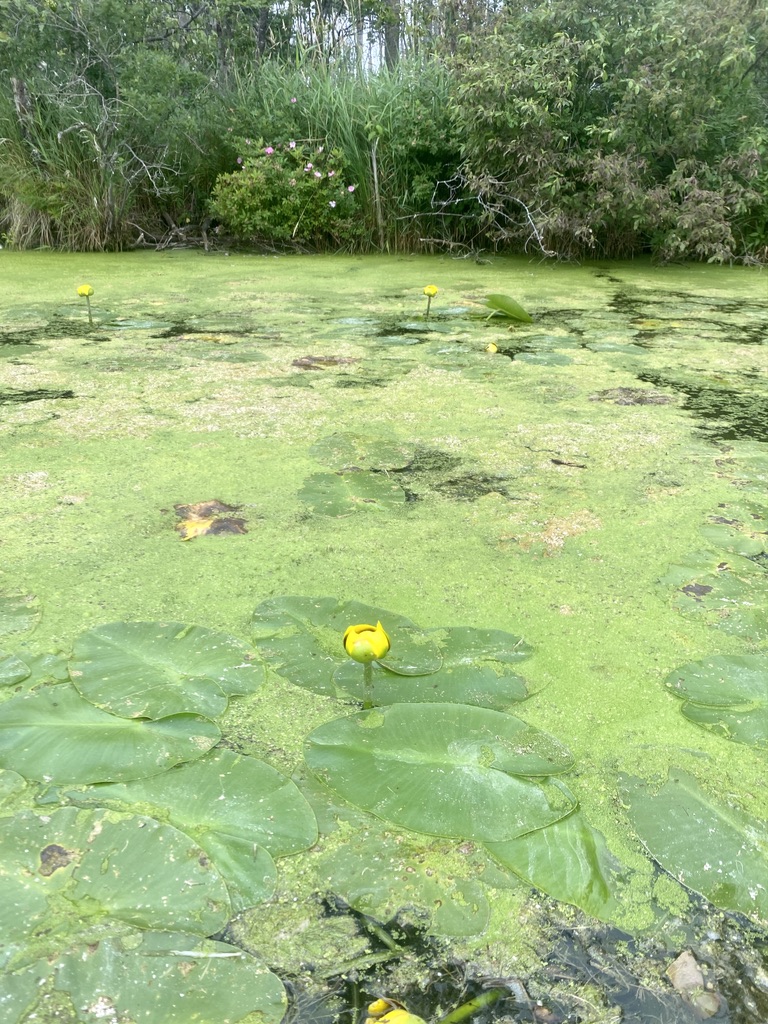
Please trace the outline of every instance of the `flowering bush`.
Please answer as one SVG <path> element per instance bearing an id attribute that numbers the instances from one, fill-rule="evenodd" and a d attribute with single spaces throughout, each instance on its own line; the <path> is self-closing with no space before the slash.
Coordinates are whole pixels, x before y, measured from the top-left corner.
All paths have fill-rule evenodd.
<path id="1" fill-rule="evenodd" d="M 343 246 L 354 242 L 360 231 L 355 215 L 356 209 L 355 185 L 346 181 L 341 154 L 335 150 L 328 152 L 321 146 L 311 148 L 294 141 L 276 145 L 265 145 L 263 141 L 240 139 L 242 156 L 238 157 L 239 170 L 219 176 L 212 193 L 211 210 L 236 237 L 246 241 L 306 245 L 314 247 Z"/>

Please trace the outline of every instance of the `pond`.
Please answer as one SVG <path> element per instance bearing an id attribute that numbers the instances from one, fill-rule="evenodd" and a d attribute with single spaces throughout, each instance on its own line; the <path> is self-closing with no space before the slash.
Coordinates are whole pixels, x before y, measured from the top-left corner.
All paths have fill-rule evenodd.
<path id="1" fill-rule="evenodd" d="M 760 270 L 639 263 L 541 264 L 523 259 L 457 260 L 435 257 L 275 256 L 186 252 L 85 255 L 2 252 L 6 286 L 0 312 L 0 465 L 6 509 L 0 541 L 0 798 L 2 802 L 0 996 L 5 1022 L 145 1020 L 362 1023 L 376 997 L 396 1000 L 427 1021 L 740 1021 L 768 1019 L 768 786 L 768 279 Z M 392 646 L 370 672 L 346 657 L 341 638 L 347 626 L 380 622 Z M 510 295 L 533 322 L 490 315 L 487 294 Z M 370 1013 L 387 1024 L 388 1003 Z"/>

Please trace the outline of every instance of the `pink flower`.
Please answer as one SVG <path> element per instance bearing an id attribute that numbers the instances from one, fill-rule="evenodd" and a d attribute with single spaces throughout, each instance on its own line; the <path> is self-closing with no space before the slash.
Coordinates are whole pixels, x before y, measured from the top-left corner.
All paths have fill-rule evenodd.
<path id="1" fill-rule="evenodd" d="M 329 205 L 331 208 L 335 208 L 336 206 L 336 202 L 332 200 L 330 202 L 329 200 Z"/>
<path id="2" fill-rule="evenodd" d="M 317 178 L 322 178 L 322 173 L 318 171 L 315 171 L 313 175 Z"/>
<path id="3" fill-rule="evenodd" d="M 335 175 L 335 171 L 331 170 L 328 173 L 328 177 L 330 178 L 334 176 Z"/>
<path id="4" fill-rule="evenodd" d="M 308 162 L 304 169 L 305 173 L 313 169 L 313 164 Z"/>
<path id="5" fill-rule="evenodd" d="M 290 141 L 289 144 L 289 148 L 291 149 L 295 149 L 296 147 L 296 142 L 294 141 Z"/>
<path id="6" fill-rule="evenodd" d="M 243 158 L 239 156 L 238 158 L 237 156 L 237 161 L 235 161 L 239 164 L 242 164 L 243 162 Z"/>
<path id="7" fill-rule="evenodd" d="M 297 102 L 297 98 L 296 97 L 292 97 L 290 101 L 291 103 L 295 103 Z"/>
<path id="8" fill-rule="evenodd" d="M 268 155 L 272 155 L 274 152 L 274 148 L 270 146 L 266 146 L 264 152 Z"/>
<path id="9" fill-rule="evenodd" d="M 349 193 L 353 193 L 355 191 L 355 187 L 354 185 L 350 185 L 347 190 Z"/>

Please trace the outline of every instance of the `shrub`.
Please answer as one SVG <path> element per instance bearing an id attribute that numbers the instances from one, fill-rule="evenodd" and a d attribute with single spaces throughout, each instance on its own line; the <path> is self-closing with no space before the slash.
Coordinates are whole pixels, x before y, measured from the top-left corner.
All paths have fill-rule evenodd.
<path id="1" fill-rule="evenodd" d="M 219 176 L 213 191 L 211 211 L 237 239 L 277 245 L 294 245 L 318 248 L 351 246 L 360 236 L 355 219 L 356 202 L 355 184 L 347 181 L 341 154 L 335 150 L 328 151 L 322 146 L 311 147 L 292 141 L 276 147 L 242 138 L 242 151 L 245 155 L 238 158 L 239 170 Z"/>

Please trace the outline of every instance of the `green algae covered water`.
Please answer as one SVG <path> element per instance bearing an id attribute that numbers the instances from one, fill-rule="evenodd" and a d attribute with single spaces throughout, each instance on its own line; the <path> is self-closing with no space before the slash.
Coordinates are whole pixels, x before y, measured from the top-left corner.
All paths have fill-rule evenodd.
<path id="1" fill-rule="evenodd" d="M 305 766 L 305 737 L 360 708 L 339 690 L 318 693 L 271 669 L 257 693 L 232 699 L 219 721 L 223 745 L 293 777 L 317 815 L 321 837 L 308 851 L 277 859 L 276 890 L 266 902 L 231 918 L 226 939 L 258 956 L 279 976 L 320 992 L 304 1019 L 333 1020 L 354 998 L 331 983 L 351 973 L 366 994 L 418 993 L 418 1012 L 436 1019 L 451 1008 L 434 966 L 453 962 L 478 979 L 529 978 L 574 928 L 614 931 L 629 948 L 649 936 L 672 950 L 708 931 L 713 950 L 731 926 L 749 935 L 750 1000 L 768 999 L 760 939 L 768 916 L 767 867 L 768 624 L 768 279 L 758 270 L 703 266 L 658 268 L 643 263 L 547 265 L 502 258 L 486 264 L 430 257 L 283 257 L 175 252 L 110 256 L 1 253 L 7 287 L 0 308 L 0 465 L 6 509 L 0 541 L 0 598 L 35 594 L 42 614 L 36 629 L 0 637 L 3 649 L 23 660 L 54 653 L 62 666 L 78 634 L 106 623 L 166 621 L 199 625 L 252 643 L 255 607 L 291 595 L 361 602 L 411 620 L 425 631 L 458 626 L 513 633 L 533 649 L 521 668 L 529 696 L 509 711 L 568 749 L 573 765 L 561 778 L 589 832 L 568 837 L 574 851 L 495 852 L 475 837 L 438 838 L 361 811 L 323 788 Z M 577 993 L 584 1020 L 647 1019 L 621 992 L 668 987 L 665 962 L 608 992 L 574 968 L 550 984 Z M 442 879 L 443 890 L 362 899 L 349 877 L 349 849 L 376 860 L 377 843 L 405 872 L 425 869 Z M 718 657 L 719 703 L 675 691 L 675 672 Z M 489 292 L 510 295 L 532 315 L 532 324 L 491 317 L 483 302 Z M 448 899 L 488 907 L 441 928 L 432 904 Z M 736 845 L 732 862 L 718 845 L 706 852 L 688 817 Z M 33 810 L 41 795 L 32 783 L 7 803 L 7 815 Z M 737 1021 L 734 998 L 721 989 L 716 1013 Z M 53 1019 L 82 1019 L 59 993 Z M 507 986 L 495 1020 L 524 1000 Z M 727 876 L 711 887 L 705 866 L 717 856 Z M 92 284 L 92 325 L 76 288 Z M 662 1019 L 686 1020 L 692 1004 L 678 995 L 677 1016 Z M 747 695 L 738 689 L 746 665 L 756 681 Z M 584 890 L 606 885 L 611 896 L 596 902 Z M 423 288 L 437 286 L 428 319 Z M 221 532 L 205 533 L 199 524 L 223 521 Z M 573 863 L 595 859 L 574 881 Z M 66 685 L 62 672 L 40 685 Z M 683 800 L 664 804 L 670 785 Z M 562 1013 L 577 1005 L 560 992 Z M 10 701 L 24 682 L 3 689 Z"/>

